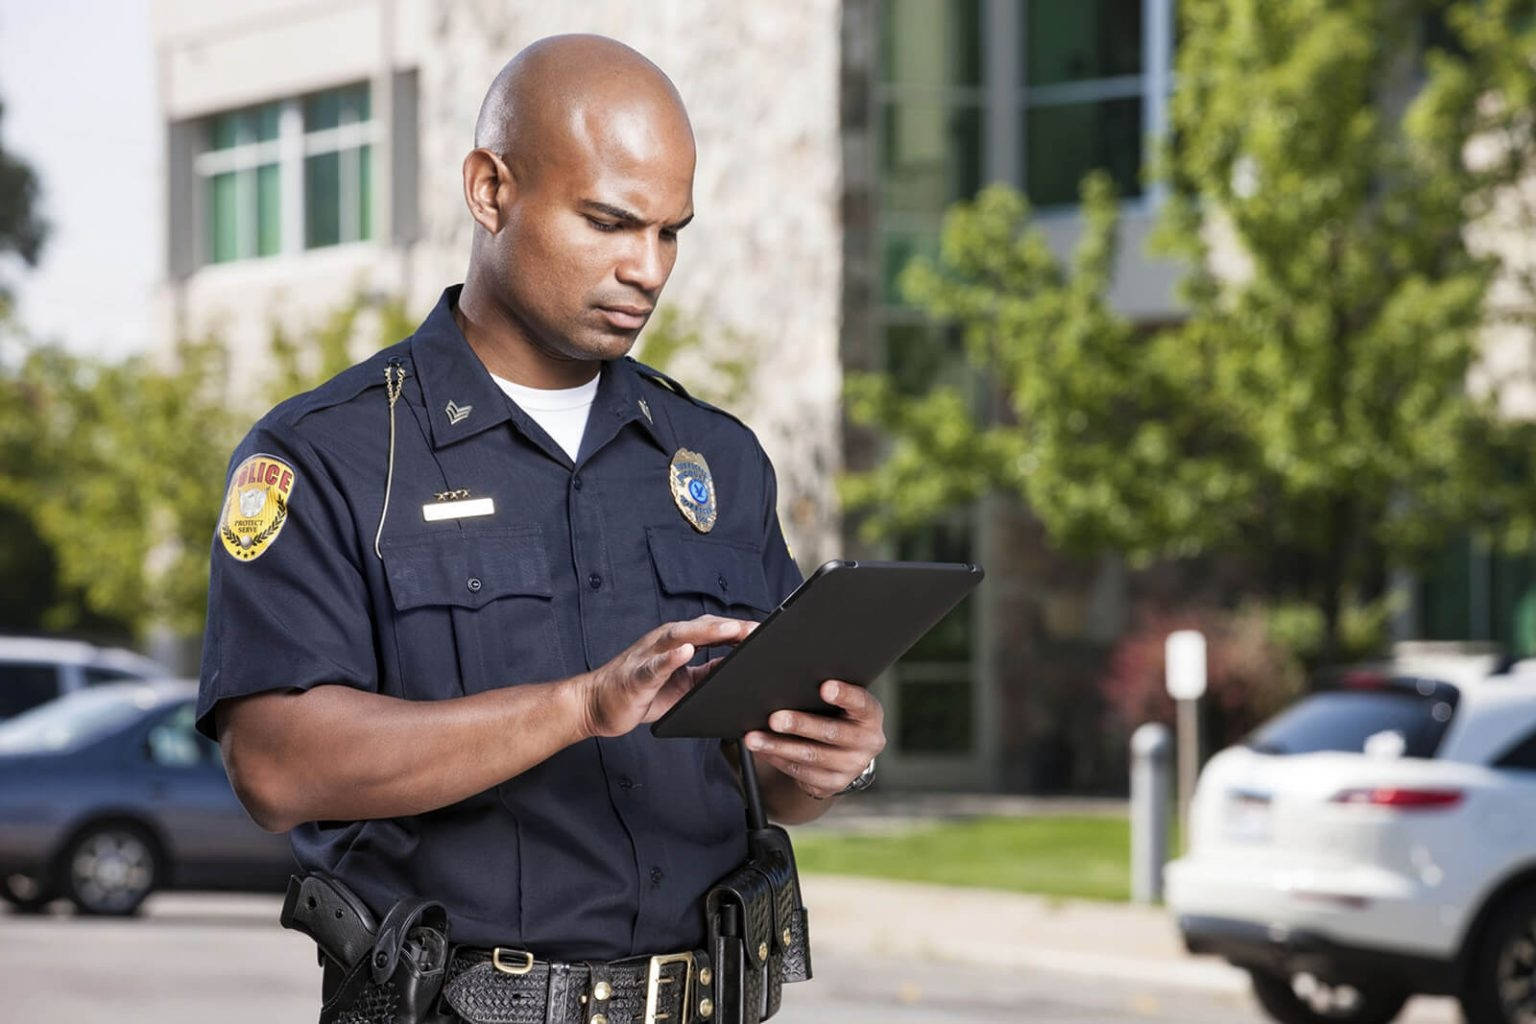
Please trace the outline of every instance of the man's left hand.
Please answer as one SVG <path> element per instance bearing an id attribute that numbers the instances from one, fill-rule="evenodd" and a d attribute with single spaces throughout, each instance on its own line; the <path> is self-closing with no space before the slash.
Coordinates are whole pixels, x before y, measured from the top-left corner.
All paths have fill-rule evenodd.
<path id="1" fill-rule="evenodd" d="M 754 730 L 745 735 L 746 746 L 763 762 L 790 777 L 802 791 L 820 800 L 838 794 L 863 772 L 871 760 L 886 747 L 882 705 L 866 687 L 830 679 L 822 684 L 820 692 L 822 699 L 846 712 L 841 716 L 812 714 L 798 711 L 780 710 L 769 718 L 770 731 Z"/>

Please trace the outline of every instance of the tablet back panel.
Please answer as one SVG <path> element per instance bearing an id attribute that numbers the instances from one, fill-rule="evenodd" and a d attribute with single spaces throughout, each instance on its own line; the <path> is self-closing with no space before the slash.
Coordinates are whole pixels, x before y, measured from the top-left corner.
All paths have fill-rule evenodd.
<path id="1" fill-rule="evenodd" d="M 753 729 L 766 728 L 769 715 L 780 708 L 835 715 L 841 712 L 822 701 L 818 691 L 823 680 L 836 679 L 868 686 L 977 586 L 983 575 L 981 567 L 968 564 L 832 562 L 825 564 L 716 667 L 712 674 L 651 727 L 655 736 L 736 738 Z"/>

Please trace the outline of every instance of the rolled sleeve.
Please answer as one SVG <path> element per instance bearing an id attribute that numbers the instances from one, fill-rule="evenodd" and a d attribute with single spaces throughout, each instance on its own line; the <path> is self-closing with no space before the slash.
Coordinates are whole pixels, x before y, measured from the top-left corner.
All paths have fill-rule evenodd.
<path id="1" fill-rule="evenodd" d="M 321 683 L 337 683 L 377 692 L 378 670 L 366 584 L 358 563 L 359 545 L 356 530 L 340 492 L 308 444 L 289 430 L 259 424 L 236 449 L 226 476 L 225 501 L 213 539 L 208 610 L 197 711 L 197 729 L 217 739 L 213 712 L 220 701 L 267 691 L 304 690 Z M 266 457 L 292 469 L 293 477 L 282 524 L 254 556 L 235 557 L 221 538 L 234 475 L 253 457 Z"/>

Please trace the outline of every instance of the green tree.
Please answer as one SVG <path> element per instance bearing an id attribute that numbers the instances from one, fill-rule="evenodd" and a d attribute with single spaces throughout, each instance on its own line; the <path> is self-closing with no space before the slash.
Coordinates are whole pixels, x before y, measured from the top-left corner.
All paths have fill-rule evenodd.
<path id="1" fill-rule="evenodd" d="M 0 391 L 17 397 L 0 411 L 0 500 L 23 511 L 28 528 L 46 543 L 56 567 L 57 581 L 35 578 L 37 588 L 49 587 L 54 602 L 37 619 L 43 629 L 74 630 L 113 621 L 142 636 L 151 625 L 164 626 L 183 636 L 201 631 L 205 610 L 211 536 L 223 501 L 227 459 L 245 428 L 271 404 L 314 385 L 350 364 L 359 347 L 374 349 L 406 335 L 412 328 L 398 299 L 376 303 L 359 293 L 300 339 L 274 325 L 264 363 L 270 375 L 256 401 L 241 400 L 230 346 L 217 335 L 181 341 L 170 354 L 105 361 L 69 352 L 60 346 L 11 344 L 18 354 L 0 364 Z M 37 572 L 42 563 L 30 564 L 22 571 Z"/>
<path id="2" fill-rule="evenodd" d="M 1171 147 L 1161 166 L 1168 193 L 1156 246 L 1185 265 L 1183 321 L 1157 329 L 1139 329 L 1107 302 L 1117 231 L 1116 199 L 1102 174 L 1083 182 L 1083 236 L 1069 262 L 1053 255 L 1021 195 L 995 186 L 947 215 L 939 260 L 913 264 L 902 277 L 906 295 L 918 305 L 963 327 L 968 358 L 995 392 L 982 402 L 951 388 L 906 398 L 885 377 L 861 376 L 848 384 L 852 416 L 890 432 L 890 454 L 880 466 L 846 480 L 845 497 L 872 535 L 896 531 L 994 489 L 1021 495 L 1065 549 L 1116 549 L 1141 560 L 1225 552 L 1251 559 L 1265 590 L 1314 603 L 1324 618 L 1323 660 L 1334 656 L 1343 606 L 1382 594 L 1387 566 L 1409 562 L 1460 528 L 1498 529 L 1509 540 L 1529 540 L 1536 494 L 1531 426 L 1499 418 L 1494 389 L 1467 387 L 1488 327 L 1531 328 L 1532 268 L 1473 240 L 1494 223 L 1527 238 L 1536 220 L 1527 183 L 1536 167 L 1533 2 L 1527 0 L 1183 0 Z M 1439 45 L 1420 49 L 1426 24 Z"/>
<path id="3" fill-rule="evenodd" d="M 35 266 L 41 254 L 49 228 L 40 213 L 41 188 L 37 176 L 29 165 L 0 147 L 0 254 L 15 253 L 27 266 Z M 10 296 L 4 284 L 0 281 L 0 316 L 4 316 Z M 0 102 L 0 122 L 3 122 L 4 106 Z"/>

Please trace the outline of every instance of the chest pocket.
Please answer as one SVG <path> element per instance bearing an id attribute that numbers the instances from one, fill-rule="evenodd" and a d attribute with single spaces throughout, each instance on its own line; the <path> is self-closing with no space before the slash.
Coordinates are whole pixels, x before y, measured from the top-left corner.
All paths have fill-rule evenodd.
<path id="1" fill-rule="evenodd" d="M 407 697 L 441 698 L 509 685 L 557 678 L 564 674 L 546 547 L 538 527 L 512 527 L 471 532 L 447 531 L 388 542 L 381 550 L 396 615 L 396 640 Z M 462 682 L 462 692 L 453 686 L 454 668 Z"/>
<path id="2" fill-rule="evenodd" d="M 762 621 L 778 602 L 770 595 L 760 549 L 654 526 L 646 532 L 658 583 L 660 611 L 664 621 L 687 619 L 706 613 Z M 699 657 L 698 661 L 725 654 L 724 648 L 708 648 Z"/>

